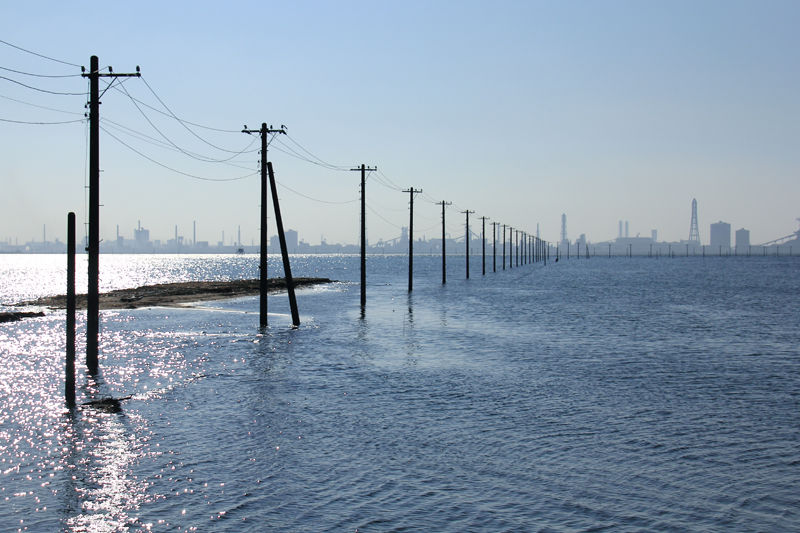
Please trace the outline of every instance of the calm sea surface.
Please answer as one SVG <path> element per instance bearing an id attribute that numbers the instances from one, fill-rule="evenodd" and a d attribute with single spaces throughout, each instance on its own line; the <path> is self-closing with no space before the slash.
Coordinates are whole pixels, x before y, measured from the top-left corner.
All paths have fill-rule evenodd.
<path id="1" fill-rule="evenodd" d="M 439 257 L 415 257 L 415 290 L 408 294 L 405 257 L 368 258 L 368 302 L 363 318 L 359 308 L 357 256 L 294 256 L 294 275 L 331 277 L 339 282 L 298 292 L 302 327 L 291 331 L 287 295 L 270 296 L 270 328 L 258 333 L 257 297 L 203 303 L 192 309 L 157 308 L 102 312 L 100 375 L 92 377 L 78 364 L 78 401 L 133 395 L 116 414 L 81 405 L 71 412 L 63 408 L 64 311 L 0 327 L 0 531 L 688 531 L 800 531 L 800 258 L 596 258 L 515 267 L 482 276 L 480 256 L 472 259 L 470 280 L 464 279 L 464 257 L 449 257 L 448 285 L 442 286 Z M 257 256 L 101 256 L 101 290 L 170 281 L 257 277 Z M 0 311 L 21 300 L 64 292 L 65 256 L 0 256 Z M 85 313 L 78 318 L 80 364 L 83 356 Z M 78 268 L 85 288 L 85 257 Z M 269 275 L 283 275 L 276 261 Z"/>

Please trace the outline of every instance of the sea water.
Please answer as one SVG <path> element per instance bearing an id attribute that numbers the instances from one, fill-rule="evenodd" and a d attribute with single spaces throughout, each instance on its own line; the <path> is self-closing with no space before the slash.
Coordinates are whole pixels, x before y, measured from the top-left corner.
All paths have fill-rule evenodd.
<path id="1" fill-rule="evenodd" d="M 164 308 L 105 311 L 101 315 L 100 373 L 91 377 L 83 366 L 85 312 L 78 315 L 78 401 L 129 396 L 118 413 L 83 405 L 71 411 L 64 408 L 64 311 L 0 326 L 0 531 L 38 531 L 792 531 L 800 528 L 800 258 L 594 258 L 503 267 L 473 255 L 468 280 L 463 257 L 448 256 L 447 284 L 441 284 L 441 257 L 415 256 L 414 290 L 408 291 L 407 257 L 369 256 L 367 308 L 360 310 L 357 256 L 293 256 L 293 275 L 331 277 L 335 282 L 298 291 L 301 327 L 292 330 L 286 293 L 270 295 L 269 329 L 259 332 L 257 296 L 201 303 L 186 309 Z M 259 264 L 255 256 L 105 256 L 101 256 L 101 290 L 172 281 L 256 278 Z M 66 256 L 0 256 L 0 306 L 63 291 Z M 85 285 L 85 258 L 81 258 L 79 288 Z M 283 275 L 278 261 L 270 263 L 270 275 Z"/>

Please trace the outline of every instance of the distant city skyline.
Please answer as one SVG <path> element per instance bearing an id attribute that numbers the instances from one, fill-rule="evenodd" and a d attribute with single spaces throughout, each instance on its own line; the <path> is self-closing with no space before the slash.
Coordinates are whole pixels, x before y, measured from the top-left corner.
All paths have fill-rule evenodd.
<path id="1" fill-rule="evenodd" d="M 369 240 L 394 239 L 408 223 L 408 187 L 424 190 L 415 203 L 415 234 L 435 236 L 441 217 L 437 202 L 447 201 L 447 232 L 460 233 L 465 209 L 534 234 L 550 241 L 560 240 L 560 214 L 568 215 L 570 241 L 584 233 L 589 241 L 600 242 L 616 238 L 619 220 L 629 221 L 629 233 L 676 242 L 687 238 L 691 198 L 698 198 L 701 239 L 707 243 L 709 224 L 720 219 L 749 230 L 752 243 L 774 240 L 797 229 L 800 155 L 793 141 L 800 137 L 800 35 L 796 30 L 800 4 L 785 0 L 646 3 L 616 0 L 605 2 L 436 2 L 375 3 L 356 1 L 304 5 L 251 2 L 201 3 L 201 8 L 144 0 L 135 4 L 113 3 L 96 10 L 64 3 L 41 5 L 21 2 L 7 7 L 8 24 L 0 43 L 0 144 L 0 240 L 37 240 L 44 225 L 49 236 L 64 238 L 67 211 L 84 220 L 86 173 L 85 80 L 79 75 L 92 54 L 116 72 L 131 72 L 139 65 L 143 77 L 116 82 L 101 98 L 101 238 L 114 239 L 116 226 L 133 228 L 140 218 L 158 239 L 170 239 L 176 224 L 185 236 L 196 219 L 203 239 L 213 243 L 241 226 L 243 242 L 258 241 L 258 135 L 243 135 L 244 126 L 285 125 L 288 134 L 271 139 L 268 154 L 274 165 L 286 228 L 294 227 L 311 241 L 358 242 L 359 178 L 352 170 L 362 163 L 379 168 L 366 179 Z M 270 20 L 269 47 L 257 45 L 258 20 Z M 107 21 L 125 21 L 126 33 Z"/>

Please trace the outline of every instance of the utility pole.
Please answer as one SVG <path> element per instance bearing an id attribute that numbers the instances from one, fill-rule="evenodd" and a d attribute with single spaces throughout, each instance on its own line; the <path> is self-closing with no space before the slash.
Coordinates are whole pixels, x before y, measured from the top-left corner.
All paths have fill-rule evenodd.
<path id="1" fill-rule="evenodd" d="M 479 218 L 483 219 L 482 220 L 482 275 L 485 275 L 486 271 L 486 253 L 485 249 L 486 245 L 485 230 L 485 222 L 488 217 L 483 216 Z"/>
<path id="2" fill-rule="evenodd" d="M 108 73 L 99 73 L 99 58 L 91 55 L 89 73 L 82 67 L 82 77 L 88 77 L 90 82 L 89 123 L 89 225 L 87 249 L 88 257 L 87 321 L 86 330 L 86 362 L 90 373 L 95 375 L 98 371 L 99 299 L 99 232 L 100 224 L 99 217 L 100 213 L 99 178 L 100 169 L 99 158 L 99 133 L 100 123 L 99 108 L 100 102 L 99 81 L 100 77 L 140 77 L 140 70 L 137 65 L 135 73 L 121 74 L 113 73 L 112 68 L 108 66 Z M 103 95 L 111 85 L 103 91 Z"/>
<path id="3" fill-rule="evenodd" d="M 368 167 L 363 163 L 360 168 L 350 169 L 352 171 L 361 171 L 361 197 L 360 201 L 361 207 L 360 234 L 361 238 L 360 257 L 361 274 L 360 277 L 361 286 L 360 303 L 362 310 L 365 308 L 366 302 L 366 226 L 365 203 L 365 191 L 366 171 L 376 171 L 378 167 Z"/>
<path id="4" fill-rule="evenodd" d="M 409 236 L 409 267 L 408 288 L 408 292 L 411 292 L 413 288 L 413 202 L 415 193 L 423 193 L 422 189 L 417 190 L 411 187 L 407 190 L 403 190 L 402 192 L 406 192 L 410 194 L 410 213 Z"/>
<path id="5" fill-rule="evenodd" d="M 469 266 L 470 266 L 469 253 L 470 231 L 469 226 L 469 214 L 476 212 L 474 211 L 466 210 L 461 212 L 466 214 L 466 233 L 465 237 L 466 245 L 466 279 L 469 279 L 469 275 L 470 271 Z"/>
<path id="6" fill-rule="evenodd" d="M 506 268 L 506 261 L 505 257 L 506 247 L 506 226 L 507 225 L 503 224 L 503 235 L 502 256 L 502 269 L 505 270 Z"/>
<path id="7" fill-rule="evenodd" d="M 514 229 L 509 225 L 509 269 L 513 269 L 514 251 Z"/>
<path id="8" fill-rule="evenodd" d="M 246 124 L 241 132 L 248 134 L 259 133 L 261 137 L 261 159 L 260 166 L 261 188 L 260 195 L 261 199 L 260 222 L 260 286 L 259 324 L 261 328 L 265 328 L 267 324 L 267 212 L 267 172 L 267 165 L 268 161 L 267 157 L 268 137 L 270 133 L 279 134 L 286 134 L 285 127 L 274 129 L 268 127 L 266 123 L 262 123 L 261 128 L 257 130 L 248 129 Z"/>
<path id="9" fill-rule="evenodd" d="M 445 245 L 446 241 L 445 224 L 445 207 L 448 205 L 452 205 L 452 202 L 442 201 L 438 203 L 442 206 L 442 284 L 446 284 L 446 254 Z"/>
<path id="10" fill-rule="evenodd" d="M 492 247 L 493 253 L 493 272 L 496 272 L 496 227 L 500 224 L 497 222 L 492 222 L 493 238 L 493 243 Z"/>
<path id="11" fill-rule="evenodd" d="M 293 326 L 298 327 L 300 323 L 293 282 L 289 258 L 281 214 L 272 164 L 271 162 L 267 162 L 270 184 L 275 214 L 276 223 L 283 262 L 286 286 L 289 298 Z"/>

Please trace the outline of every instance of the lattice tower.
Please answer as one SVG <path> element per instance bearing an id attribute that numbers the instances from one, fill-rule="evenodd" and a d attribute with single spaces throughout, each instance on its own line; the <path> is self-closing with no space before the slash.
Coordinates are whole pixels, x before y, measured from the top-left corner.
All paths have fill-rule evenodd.
<path id="1" fill-rule="evenodd" d="M 697 203 L 696 199 L 692 199 L 692 210 L 690 227 L 689 242 L 700 243 L 699 228 L 698 224 L 697 207 Z"/>

